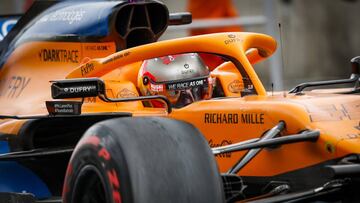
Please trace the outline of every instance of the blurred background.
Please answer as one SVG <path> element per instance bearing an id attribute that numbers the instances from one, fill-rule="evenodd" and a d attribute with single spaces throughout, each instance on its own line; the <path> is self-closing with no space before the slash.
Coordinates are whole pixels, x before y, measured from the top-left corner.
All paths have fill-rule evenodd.
<path id="1" fill-rule="evenodd" d="M 189 11 L 193 12 L 193 23 L 189 25 L 169 27 L 160 40 L 168 39 L 213 32 L 226 31 L 241 31 L 265 33 L 270 35 L 278 40 L 278 50 L 270 59 L 255 65 L 256 71 L 268 90 L 273 82 L 275 90 L 289 89 L 299 83 L 309 81 L 348 78 L 350 74 L 350 65 L 349 61 L 352 57 L 360 55 L 360 0 L 354 0 L 229 0 L 163 0 L 171 12 L 178 12 Z M 22 14 L 31 4 L 32 0 L 1 0 L 0 9 L 0 15 L 13 14 Z"/>

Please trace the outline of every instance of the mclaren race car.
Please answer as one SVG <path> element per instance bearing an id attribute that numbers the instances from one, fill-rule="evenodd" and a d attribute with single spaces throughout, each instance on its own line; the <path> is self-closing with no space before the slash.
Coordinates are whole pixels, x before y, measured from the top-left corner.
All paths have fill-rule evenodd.
<path id="1" fill-rule="evenodd" d="M 272 56 L 276 49 L 276 41 L 271 37 L 263 34 L 240 32 L 210 34 L 156 42 L 168 26 L 191 23 L 190 13 L 170 13 L 165 5 L 157 1 L 128 1 L 85 2 L 57 1 L 37 1 L 18 21 L 0 44 L 0 202 L 45 202 L 84 203 L 105 202 L 114 203 L 179 202 L 359 202 L 360 148 L 360 123 L 359 70 L 360 56 L 351 59 L 352 73 L 349 79 L 303 83 L 288 92 L 266 92 L 252 65 Z M 177 77 L 191 74 L 191 78 Z M 320 87 L 329 85 L 334 89 Z M 188 96 L 178 100 L 183 94 Z M 333 88 L 340 84 L 342 88 Z M 199 70 L 200 65 L 206 68 Z"/>

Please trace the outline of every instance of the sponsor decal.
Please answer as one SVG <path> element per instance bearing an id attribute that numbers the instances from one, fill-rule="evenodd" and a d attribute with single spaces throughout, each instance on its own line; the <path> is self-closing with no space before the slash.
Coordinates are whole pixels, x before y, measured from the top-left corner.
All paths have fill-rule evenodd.
<path id="1" fill-rule="evenodd" d="M 181 70 L 181 74 L 191 74 L 195 72 L 195 70 L 190 68 L 190 65 L 188 64 L 184 64 L 184 68 L 185 69 Z"/>
<path id="2" fill-rule="evenodd" d="M 235 124 L 239 123 L 239 116 L 238 114 L 226 113 L 205 113 L 205 115 L 204 119 L 205 123 L 209 123 L 214 124 L 218 123 L 223 124 L 221 123 L 228 124 Z"/>
<path id="3" fill-rule="evenodd" d="M 95 91 L 97 90 L 97 86 L 93 85 L 94 86 L 83 86 L 71 87 L 67 87 L 63 89 L 65 93 L 81 93 Z"/>
<path id="4" fill-rule="evenodd" d="M 128 90 L 130 89 L 125 88 L 121 90 L 117 93 L 117 98 L 124 98 L 137 97 L 137 94 L 135 92 Z"/>
<path id="5" fill-rule="evenodd" d="M 122 54 L 117 53 L 115 56 L 114 56 L 110 58 L 109 58 L 102 63 L 105 64 L 106 64 L 122 58 L 125 57 L 129 56 L 131 53 L 132 52 L 126 52 Z"/>
<path id="6" fill-rule="evenodd" d="M 339 105 L 331 104 L 320 104 L 306 105 L 306 108 L 309 114 L 309 119 L 310 117 L 311 122 L 334 121 L 347 120 L 356 120 L 360 119 L 360 105 L 357 101 L 353 101 L 353 102 L 344 103 Z"/>
<path id="7" fill-rule="evenodd" d="M 97 100 L 96 97 L 86 97 L 84 100 L 85 103 L 96 103 Z"/>
<path id="8" fill-rule="evenodd" d="M 74 101 L 46 101 L 46 107 L 50 115 L 80 115 L 81 113 L 81 108 L 82 102 Z"/>
<path id="9" fill-rule="evenodd" d="M 178 55 L 171 55 L 167 56 L 160 57 L 160 59 L 161 59 L 163 64 L 168 65 L 169 64 L 176 59 L 177 56 L 180 56 Z M 157 58 L 154 60 L 159 60 Z"/>
<path id="10" fill-rule="evenodd" d="M 243 40 L 237 37 L 235 37 L 237 36 L 233 34 L 229 34 L 228 37 L 229 39 L 224 40 L 225 45 L 228 45 L 234 43 L 242 42 Z"/>
<path id="11" fill-rule="evenodd" d="M 220 141 L 221 142 L 216 142 L 211 139 L 208 142 L 208 143 L 211 149 L 212 148 L 219 147 L 229 145 L 233 143 L 231 140 L 229 140 L 225 139 Z M 227 158 L 231 158 L 231 154 L 229 151 L 228 153 L 224 153 L 215 155 L 216 157 Z"/>
<path id="12" fill-rule="evenodd" d="M 247 124 L 264 124 L 264 114 L 262 113 L 259 114 L 255 113 L 249 113 L 247 114 L 241 114 L 241 122 Z"/>
<path id="13" fill-rule="evenodd" d="M 159 85 L 150 83 L 150 89 L 155 92 L 163 92 L 164 90 L 164 85 L 162 84 L 157 84 Z"/>
<path id="14" fill-rule="evenodd" d="M 43 49 L 39 51 L 39 57 L 41 61 L 46 62 L 61 62 L 70 63 L 79 63 L 79 51 L 77 50 L 56 49 L 55 49 Z"/>
<path id="15" fill-rule="evenodd" d="M 229 91 L 233 93 L 241 93 L 244 89 L 244 85 L 242 81 L 238 80 L 236 80 L 232 81 L 230 84 L 229 82 L 228 89 Z"/>
<path id="16" fill-rule="evenodd" d="M 356 134 L 348 134 L 346 135 L 348 139 L 356 139 L 360 138 L 360 133 Z"/>
<path id="17" fill-rule="evenodd" d="M 82 9 L 75 10 L 75 9 L 73 10 L 63 10 L 65 11 L 59 10 L 54 12 L 54 13 L 47 15 L 43 16 L 39 21 L 40 22 L 65 22 L 69 24 L 70 25 L 74 23 L 82 21 L 83 18 L 86 11 Z"/>
<path id="18" fill-rule="evenodd" d="M 181 74 L 186 75 L 187 74 L 191 74 L 195 72 L 195 70 L 190 68 L 191 67 L 187 64 L 185 64 L 184 67 L 186 69 L 181 70 Z"/>
<path id="19" fill-rule="evenodd" d="M 18 76 L 14 75 L 16 76 L 11 76 L 7 78 L 4 78 L 0 80 L 0 84 L 2 87 L 1 91 L 0 92 L 0 97 L 12 98 L 16 98 L 20 96 L 24 90 L 29 84 L 31 80 L 32 79 L 28 77 Z"/>
<path id="20" fill-rule="evenodd" d="M 240 114 L 234 113 L 205 113 L 204 116 L 204 123 L 215 124 L 240 124 L 238 123 L 247 124 L 264 124 L 264 114 L 262 113 L 244 113 Z"/>
<path id="21" fill-rule="evenodd" d="M 86 45 L 85 48 L 85 50 L 90 51 L 106 51 L 111 50 L 111 45 Z"/>
<path id="22" fill-rule="evenodd" d="M 171 83 L 166 84 L 166 89 L 169 90 L 179 90 L 188 89 L 188 88 L 200 86 L 207 85 L 208 81 L 208 80 L 206 77 L 205 79 L 201 79 L 190 81 L 181 82 Z"/>
<path id="23" fill-rule="evenodd" d="M 73 110 L 74 108 L 72 104 L 56 104 L 55 103 L 54 108 L 55 106 L 54 113 L 72 113 L 75 111 Z"/>
<path id="24" fill-rule="evenodd" d="M 84 76 L 94 70 L 94 64 L 92 63 L 87 63 L 81 66 L 81 72 L 82 76 Z"/>

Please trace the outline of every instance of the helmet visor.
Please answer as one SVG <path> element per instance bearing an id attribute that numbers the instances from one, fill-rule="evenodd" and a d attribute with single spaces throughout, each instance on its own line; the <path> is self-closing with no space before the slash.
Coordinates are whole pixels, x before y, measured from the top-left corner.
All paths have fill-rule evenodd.
<path id="1" fill-rule="evenodd" d="M 212 78 L 207 76 L 206 77 L 202 77 L 185 80 L 181 80 L 161 83 L 152 81 L 150 79 L 150 89 L 154 92 L 156 92 L 167 97 L 173 105 L 173 107 L 179 108 L 187 105 L 193 102 L 205 99 L 211 98 L 213 84 L 212 86 Z"/>

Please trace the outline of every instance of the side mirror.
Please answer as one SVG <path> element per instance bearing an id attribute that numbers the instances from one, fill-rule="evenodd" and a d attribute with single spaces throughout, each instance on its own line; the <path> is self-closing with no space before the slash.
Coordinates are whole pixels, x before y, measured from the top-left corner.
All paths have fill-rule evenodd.
<path id="1" fill-rule="evenodd" d="M 52 98 L 55 99 L 76 98 L 93 97 L 106 94 L 105 93 L 105 85 L 103 81 L 101 79 L 97 78 L 85 78 L 83 79 L 70 79 L 64 80 L 50 81 L 52 82 L 51 89 Z"/>
<path id="2" fill-rule="evenodd" d="M 352 68 L 352 74 L 355 74 L 360 75 L 360 56 L 357 56 L 355 57 L 350 60 Z"/>
<path id="3" fill-rule="evenodd" d="M 190 24 L 192 21 L 192 14 L 188 12 L 179 12 L 177 13 L 170 13 L 169 16 L 169 25 L 181 25 Z"/>
<path id="4" fill-rule="evenodd" d="M 360 86 L 360 56 L 357 56 L 355 57 L 350 60 L 352 68 L 352 71 L 351 78 L 357 78 L 357 81 L 355 83 L 354 90 L 358 90 L 358 89 Z"/>
<path id="5" fill-rule="evenodd" d="M 155 99 L 162 100 L 166 104 L 168 113 L 172 112 L 171 103 L 165 96 L 161 95 L 144 96 L 124 98 L 109 98 L 106 94 L 104 81 L 98 78 L 81 78 L 79 79 L 71 79 L 51 81 L 52 82 L 51 89 L 51 94 L 53 99 L 79 98 L 92 97 L 98 97 L 102 100 L 106 102 L 125 102 L 147 100 L 151 100 Z M 81 108 L 82 102 L 76 101 L 47 101 L 46 104 L 48 111 L 51 115 L 64 114 L 77 115 L 81 114 Z"/>

